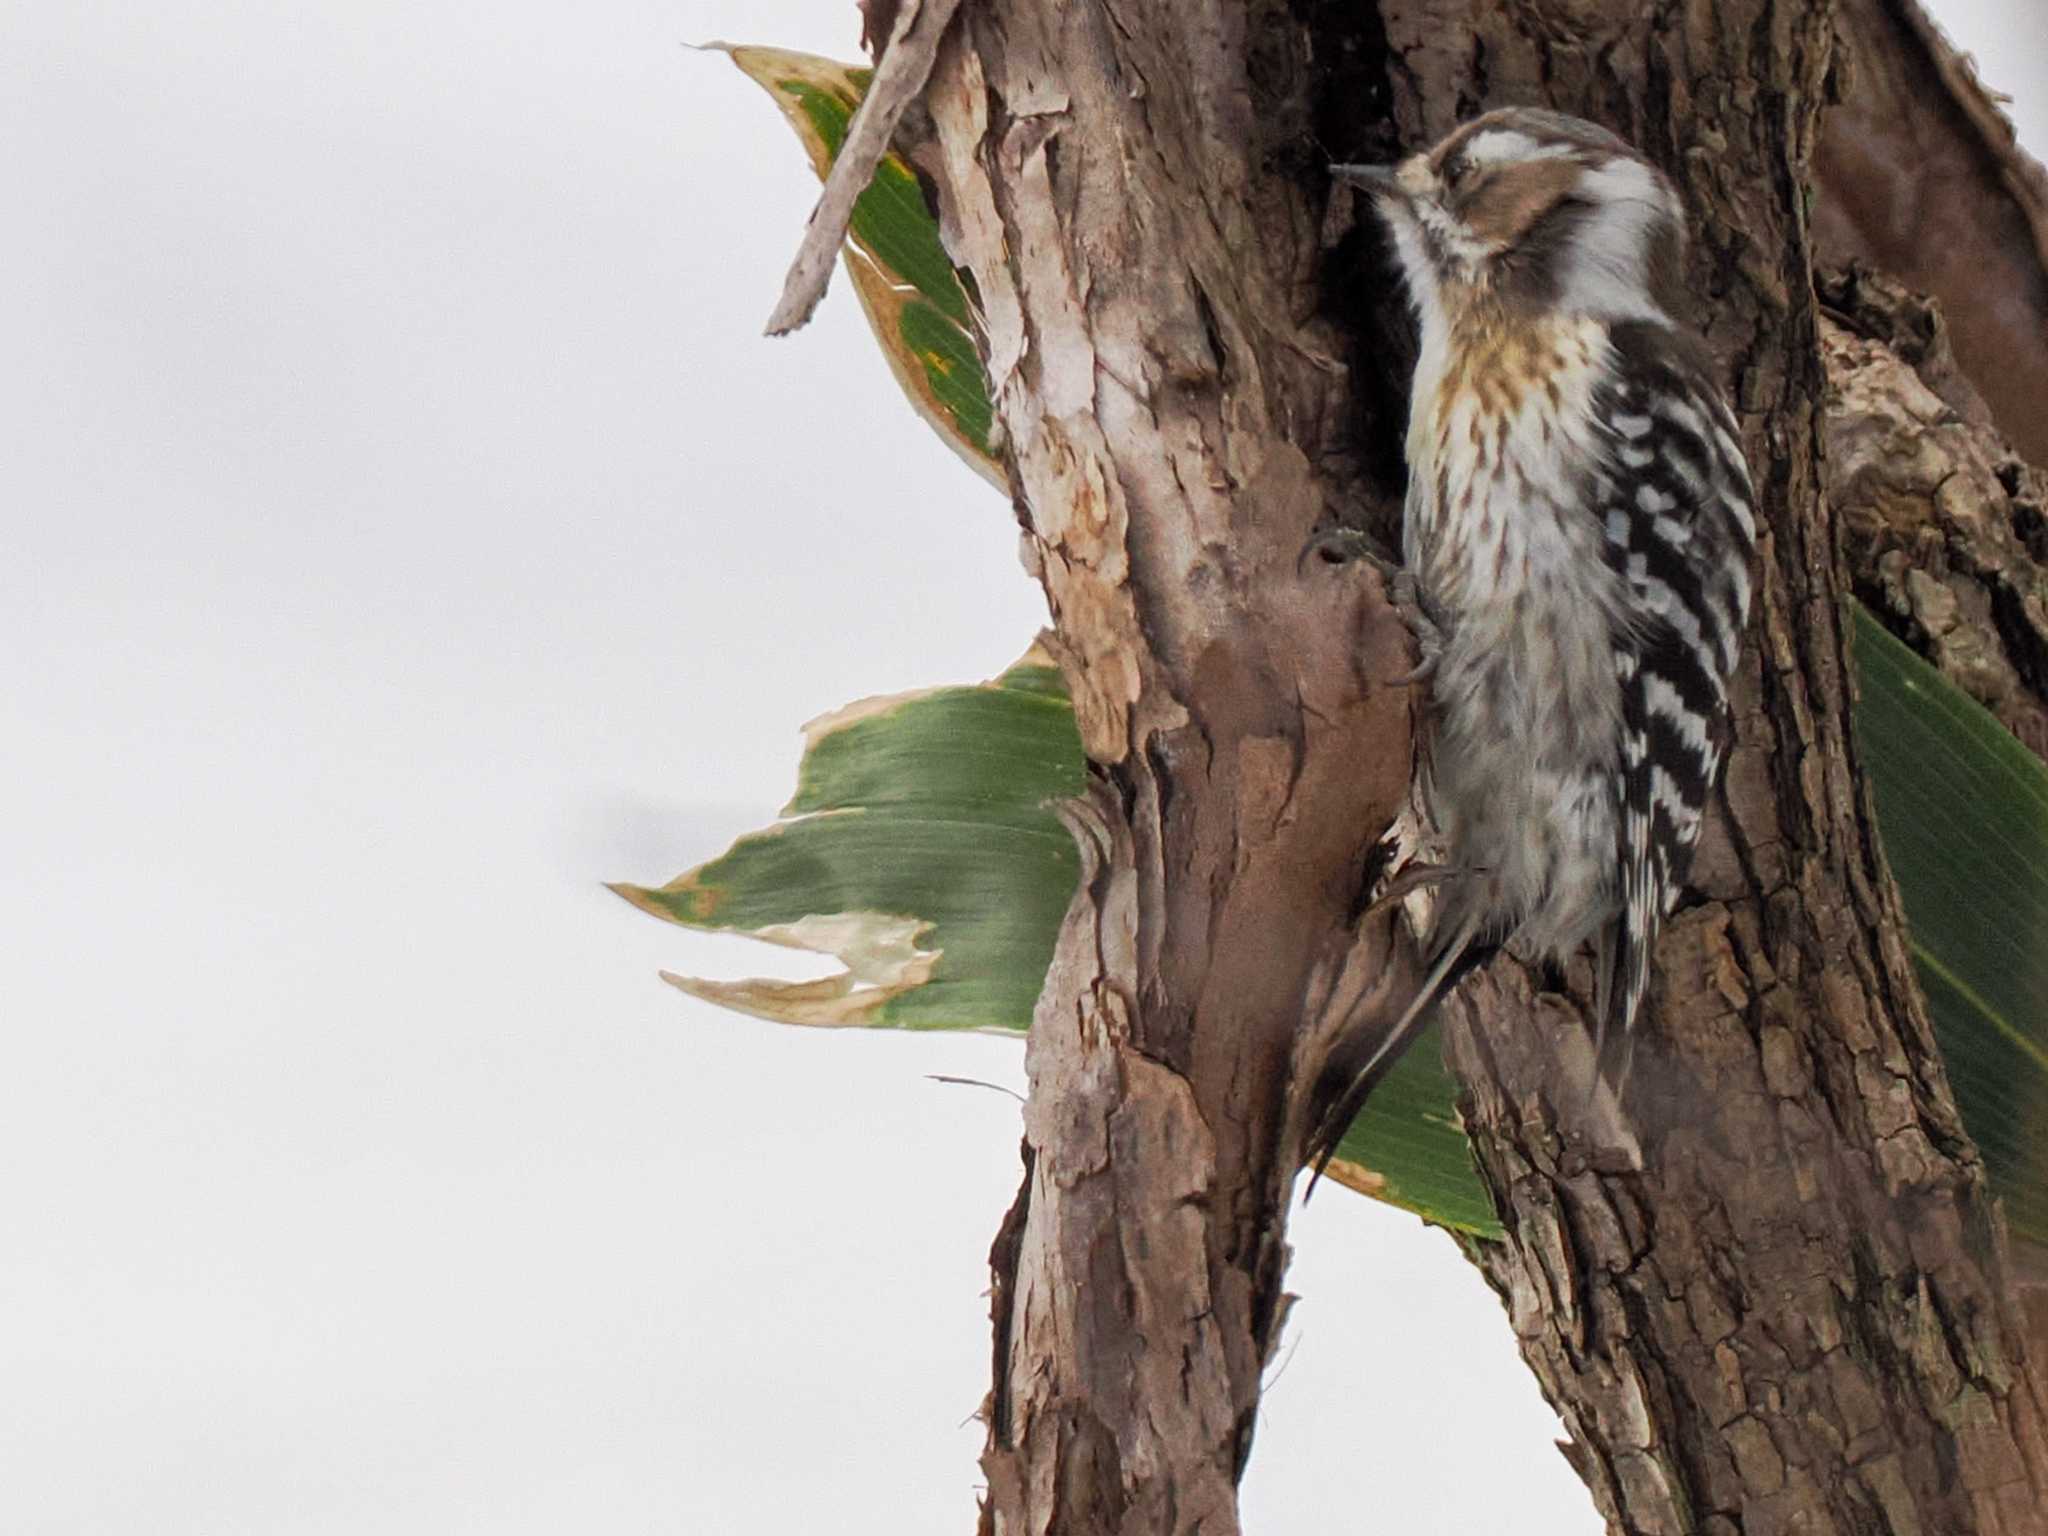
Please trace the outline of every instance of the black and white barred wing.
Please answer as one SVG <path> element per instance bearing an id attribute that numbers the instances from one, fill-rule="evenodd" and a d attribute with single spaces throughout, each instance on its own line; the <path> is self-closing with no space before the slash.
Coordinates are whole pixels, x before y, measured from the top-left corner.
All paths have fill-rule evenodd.
<path id="1" fill-rule="evenodd" d="M 1647 989 L 1650 957 L 1659 925 L 1677 899 L 1731 731 L 1728 693 L 1748 615 L 1755 530 L 1751 484 L 1731 414 L 1715 385 L 1703 347 L 1662 325 L 1622 326 L 1615 335 L 1620 367 L 1603 415 L 1611 458 L 1604 520 L 1610 560 L 1626 582 L 1632 632 L 1616 638 L 1623 716 L 1619 793 L 1619 916 L 1603 940 L 1596 1024 L 1604 1073 L 1614 1082 L 1625 1066 L 1629 1032 Z"/>

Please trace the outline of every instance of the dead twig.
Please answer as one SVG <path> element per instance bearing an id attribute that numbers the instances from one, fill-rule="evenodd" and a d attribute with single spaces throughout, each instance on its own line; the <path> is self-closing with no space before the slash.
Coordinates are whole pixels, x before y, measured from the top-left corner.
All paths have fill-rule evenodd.
<path id="1" fill-rule="evenodd" d="M 869 88 L 852 119 L 785 280 L 783 292 L 765 327 L 769 336 L 787 335 L 807 323 L 827 288 L 834 260 L 845 240 L 855 200 L 868 185 L 906 107 L 922 92 L 932 67 L 937 46 L 961 0 L 903 0 Z"/>

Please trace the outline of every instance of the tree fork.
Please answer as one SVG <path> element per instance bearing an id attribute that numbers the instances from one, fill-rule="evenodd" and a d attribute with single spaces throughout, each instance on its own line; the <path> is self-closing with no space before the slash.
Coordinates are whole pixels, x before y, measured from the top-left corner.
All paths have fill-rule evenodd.
<path id="1" fill-rule="evenodd" d="M 1390 359 L 1354 350 L 1321 295 L 1327 189 L 1301 144 L 1328 114 L 1309 81 L 1382 75 L 1402 141 L 1424 143 L 1474 106 L 1538 101 L 1615 124 L 1679 174 L 1696 217 L 1692 289 L 1714 295 L 1708 333 L 1730 359 L 1768 532 L 1723 830 L 1696 875 L 1710 902 L 1682 916 L 1659 951 L 1662 999 L 1637 1066 L 1641 1166 L 1594 1152 L 1552 1076 L 1566 1012 L 1510 965 L 1467 988 L 1448 1035 L 1478 1159 L 1509 1235 L 1478 1250 L 1610 1528 L 1621 1532 L 2044 1531 L 2043 1391 L 2005 1291 L 2001 1227 L 1927 1029 L 1850 738 L 1836 543 L 1817 452 L 1821 388 L 1805 194 L 1834 20 L 1828 7 L 1778 0 L 1580 3 L 1538 25 L 1528 8 L 1426 0 L 1377 28 L 1329 6 L 976 0 L 941 45 L 917 133 L 951 254 L 972 274 L 1028 560 L 1046 588 L 1093 782 L 1070 816 L 1086 865 L 1031 1030 L 1026 1182 L 997 1250 L 986 1532 L 1230 1532 L 1263 1369 L 1284 1311 L 1285 1212 L 1312 1091 L 1338 1021 L 1403 964 L 1390 921 L 1358 922 L 1364 850 L 1404 801 L 1411 751 L 1404 633 L 1370 579 L 1297 560 L 1320 521 L 1385 514 L 1393 487 L 1369 470 L 1395 416 Z"/>

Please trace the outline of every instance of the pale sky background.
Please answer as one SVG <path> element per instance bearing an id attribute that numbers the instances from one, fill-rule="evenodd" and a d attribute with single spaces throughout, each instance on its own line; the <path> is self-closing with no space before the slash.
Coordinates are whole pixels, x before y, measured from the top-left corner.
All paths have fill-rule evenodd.
<path id="1" fill-rule="evenodd" d="M 862 695 L 987 676 L 1015 657 L 1042 618 L 1005 506 L 901 405 L 842 283 L 798 339 L 758 338 L 816 187 L 772 105 L 723 60 L 680 45 L 721 36 L 854 55 L 851 3 L 12 2 L 1 4 L 0 486 L 0 960 L 9 1060 L 0 1084 L 0 1531 L 168 1536 L 969 1530 L 987 1372 L 986 1247 L 1017 1183 L 1017 1104 L 926 1073 L 1022 1083 L 1022 1049 L 997 1039 L 796 1032 L 703 1008 L 659 983 L 658 967 L 744 975 L 776 961 L 656 923 L 599 889 L 605 878 L 659 883 L 771 817 L 792 786 L 800 721 Z M 1294 1223 L 1296 1309 L 1244 1493 L 1250 1529 L 1591 1536 L 1598 1526 L 1494 1300 L 1440 1233 L 1336 1191 Z M 1950 27 L 2035 112 L 2048 35 L 2031 0 L 1945 1 Z"/>

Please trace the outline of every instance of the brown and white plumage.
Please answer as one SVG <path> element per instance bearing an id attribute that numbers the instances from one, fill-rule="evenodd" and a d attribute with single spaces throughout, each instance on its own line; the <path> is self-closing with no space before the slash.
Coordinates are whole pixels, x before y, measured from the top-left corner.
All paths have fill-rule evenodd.
<path id="1" fill-rule="evenodd" d="M 1391 232 L 1421 333 L 1408 432 L 1403 560 L 1431 629 L 1426 646 L 1431 709 L 1423 797 L 1447 850 L 1422 987 L 1325 1116 L 1309 1148 L 1321 1167 L 1364 1099 L 1458 978 L 1505 945 L 1531 958 L 1561 960 L 1592 939 L 1599 951 L 1597 1017 L 1605 1071 L 1618 1082 L 1658 928 L 1679 890 L 1728 736 L 1727 692 L 1747 614 L 1755 528 L 1747 467 L 1704 345 L 1678 321 L 1683 208 L 1668 178 L 1604 128 L 1551 112 L 1511 108 L 1475 120 L 1396 168 L 1336 167 L 1338 176 L 1365 187 Z"/>

